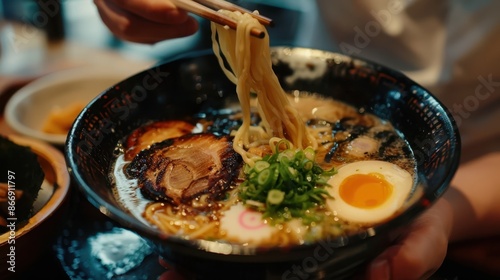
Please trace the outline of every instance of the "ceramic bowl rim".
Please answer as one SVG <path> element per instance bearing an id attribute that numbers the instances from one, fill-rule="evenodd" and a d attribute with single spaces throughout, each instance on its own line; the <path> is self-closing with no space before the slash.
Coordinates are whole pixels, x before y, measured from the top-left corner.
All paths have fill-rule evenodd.
<path id="1" fill-rule="evenodd" d="M 25 125 L 17 116 L 16 110 L 30 98 L 50 88 L 75 82 L 89 81 L 93 79 L 106 80 L 110 81 L 109 86 L 95 93 L 94 99 L 107 89 L 130 75 L 130 71 L 119 70 L 111 70 L 93 66 L 83 66 L 72 68 L 65 70 L 60 70 L 46 75 L 32 81 L 27 84 L 14 93 L 5 106 L 5 121 L 14 131 L 22 135 L 43 141 L 48 143 L 63 146 L 66 140 L 67 135 L 47 133 L 37 129 Z"/>

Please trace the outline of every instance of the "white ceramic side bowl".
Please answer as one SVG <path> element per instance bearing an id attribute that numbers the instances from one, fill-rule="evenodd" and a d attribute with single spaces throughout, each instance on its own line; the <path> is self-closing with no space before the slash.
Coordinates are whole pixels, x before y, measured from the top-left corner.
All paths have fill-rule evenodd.
<path id="1" fill-rule="evenodd" d="M 16 278 L 17 275 L 29 270 L 31 265 L 38 260 L 41 255 L 49 248 L 51 241 L 55 239 L 66 218 L 69 207 L 70 179 L 62 152 L 50 145 L 44 142 L 24 137 L 14 136 L 7 136 L 10 140 L 19 145 L 29 147 L 38 156 L 38 160 L 45 175 L 43 183 L 33 206 L 34 215 L 25 223 L 15 223 L 16 226 L 15 231 L 8 231 L 0 235 L 0 279 L 5 279 Z"/>
<path id="2" fill-rule="evenodd" d="M 122 69 L 117 69 L 101 68 L 93 66 L 86 66 L 55 72 L 35 80 L 22 88 L 15 93 L 6 105 L 5 112 L 5 120 L 10 127 L 19 134 L 47 142 L 56 145 L 64 145 L 67 134 L 57 134 L 44 132 L 42 128 L 50 113 L 54 110 L 65 108 L 74 104 L 79 103 L 86 105 L 95 97 L 108 88 L 134 73 L 135 72 Z"/>

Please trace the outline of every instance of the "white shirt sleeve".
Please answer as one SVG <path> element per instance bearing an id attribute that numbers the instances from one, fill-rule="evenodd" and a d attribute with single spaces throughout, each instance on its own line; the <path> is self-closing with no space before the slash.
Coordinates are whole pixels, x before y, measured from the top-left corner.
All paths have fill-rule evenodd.
<path id="1" fill-rule="evenodd" d="M 439 79 L 442 63 L 445 40 L 445 26 L 449 8 L 446 1 L 421 0 L 417 1 L 391 0 L 360 0 L 346 1 L 318 0 L 319 8 L 339 51 L 344 54 L 357 56 L 374 61 L 406 73 L 423 84 L 434 84 Z"/>

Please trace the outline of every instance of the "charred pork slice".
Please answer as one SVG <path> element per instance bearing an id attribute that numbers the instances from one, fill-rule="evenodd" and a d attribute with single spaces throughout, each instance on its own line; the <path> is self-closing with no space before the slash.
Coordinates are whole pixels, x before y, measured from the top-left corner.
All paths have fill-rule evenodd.
<path id="1" fill-rule="evenodd" d="M 191 133 L 195 126 L 182 120 L 167 120 L 165 121 L 158 121 L 135 129 L 127 138 L 125 142 L 125 159 L 128 161 L 132 160 L 139 152 L 150 147 L 152 144 L 160 142 L 170 138 L 174 138 Z"/>
<path id="2" fill-rule="evenodd" d="M 127 167 L 127 172 L 130 176 L 138 179 L 138 184 L 143 194 L 151 199 L 159 201 L 167 201 L 176 205 L 187 202 L 202 194 L 210 194 L 214 198 L 226 190 L 237 177 L 242 163 L 242 157 L 233 150 L 231 138 L 227 136 L 218 137 L 212 134 L 189 134 L 174 139 L 170 139 L 153 145 L 148 149 L 139 153 Z"/>

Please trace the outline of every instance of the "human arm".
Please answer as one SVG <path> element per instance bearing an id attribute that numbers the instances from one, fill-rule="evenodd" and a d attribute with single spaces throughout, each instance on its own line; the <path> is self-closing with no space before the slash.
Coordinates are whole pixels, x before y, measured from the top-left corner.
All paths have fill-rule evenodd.
<path id="1" fill-rule="evenodd" d="M 93 0 L 101 18 L 108 28 L 119 38 L 129 41 L 141 43 L 155 43 L 163 40 L 187 36 L 196 32 L 198 28 L 198 22 L 185 11 L 178 8 L 168 0 Z"/>
<path id="2" fill-rule="evenodd" d="M 500 169 L 500 152 L 495 152 L 487 155 L 464 165 L 460 168 L 451 184 L 456 191 L 451 193 L 447 196 L 454 212 L 454 221 L 450 239 L 453 241 L 459 241 L 467 239 L 485 237 L 500 234 L 500 181 L 498 177 Z M 470 205 L 463 205 L 467 203 L 460 200 L 465 198 Z M 458 203 L 452 204 L 454 202 Z"/>

